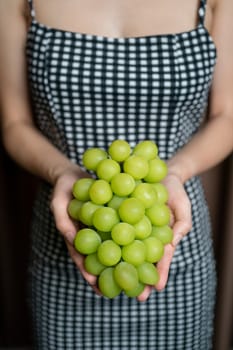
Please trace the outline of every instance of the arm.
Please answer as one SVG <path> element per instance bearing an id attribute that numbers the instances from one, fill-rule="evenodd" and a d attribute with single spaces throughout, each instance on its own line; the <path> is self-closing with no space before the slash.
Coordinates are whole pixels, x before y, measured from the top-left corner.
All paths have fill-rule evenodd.
<path id="1" fill-rule="evenodd" d="M 84 276 L 90 284 L 94 284 L 96 278 L 86 272 L 83 267 L 83 257 L 76 252 L 73 247 L 73 241 L 77 228 L 67 215 L 67 207 L 71 194 L 71 188 L 75 180 L 80 177 L 89 176 L 88 174 L 84 173 L 78 165 L 72 163 L 41 134 L 36 128 L 33 122 L 32 112 L 30 107 L 27 80 L 25 53 L 25 45 L 27 32 L 25 14 L 25 0 L 1 0 L 0 5 L 0 82 L 1 127 L 3 142 L 5 147 L 8 152 L 15 161 L 30 172 L 45 180 L 55 187 L 51 204 L 51 208 L 55 217 L 56 225 L 58 229 L 63 235 L 69 251 L 72 258 Z"/>
<path id="2" fill-rule="evenodd" d="M 214 13 L 212 32 L 212 36 L 216 44 L 218 52 L 218 58 L 215 70 L 210 97 L 209 114 L 208 121 L 205 125 L 184 148 L 179 151 L 168 163 L 171 173 L 175 174 L 180 178 L 183 183 L 191 177 L 201 173 L 216 165 L 232 152 L 233 146 L 233 25 L 232 21 L 233 9 L 233 4 L 231 0 L 217 0 L 216 7 Z"/>
<path id="3" fill-rule="evenodd" d="M 169 191 L 169 200 L 168 204 L 171 210 L 173 219 L 172 223 L 174 235 L 173 244 L 165 246 L 165 253 L 162 259 L 158 264 L 160 279 L 155 288 L 160 291 L 166 286 L 169 270 L 176 246 L 179 242 L 191 229 L 191 209 L 189 201 L 183 187 L 184 182 L 192 177 L 201 173 L 216 165 L 232 152 L 233 146 L 233 39 L 233 24 L 232 20 L 233 10 L 233 2 L 230 0 L 217 0 L 213 17 L 212 36 L 216 44 L 218 52 L 218 58 L 216 66 L 211 90 L 210 99 L 208 120 L 203 128 L 194 136 L 190 142 L 186 145 L 171 159 L 168 162 L 169 173 L 165 180 L 165 184 Z M 144 300 L 150 295 L 151 287 L 147 287 L 138 300 Z"/>
<path id="4" fill-rule="evenodd" d="M 33 120 L 29 102 L 29 95 L 27 83 L 27 78 L 25 54 L 25 46 L 27 31 L 23 5 L 25 2 L 21 0 L 12 0 L 0 2 L 0 41 L 1 45 L 0 58 L 0 87 L 1 127 L 3 142 L 9 154 L 23 167 L 52 184 L 54 184 L 59 174 L 67 168 L 79 170 L 77 166 L 73 165 L 54 147 L 48 141 L 35 127 Z M 44 158 L 45 153 L 51 164 L 49 165 Z"/>

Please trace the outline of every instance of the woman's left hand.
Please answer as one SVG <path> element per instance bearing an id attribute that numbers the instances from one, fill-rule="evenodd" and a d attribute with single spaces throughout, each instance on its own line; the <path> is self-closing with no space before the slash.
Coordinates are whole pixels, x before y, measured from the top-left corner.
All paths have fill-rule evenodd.
<path id="1" fill-rule="evenodd" d="M 169 195 L 168 205 L 171 211 L 171 221 L 170 223 L 173 230 L 174 237 L 172 243 L 165 246 L 164 254 L 161 260 L 157 263 L 157 267 L 159 274 L 160 278 L 158 282 L 155 286 L 157 291 L 161 291 L 165 288 L 168 278 L 169 270 L 174 253 L 176 247 L 180 241 L 191 229 L 192 225 L 191 208 L 191 204 L 183 185 L 182 182 L 178 176 L 174 174 L 168 174 L 163 183 L 166 187 L 168 191 Z M 138 298 L 139 301 L 145 301 L 149 296 L 154 286 L 146 286 L 143 292 Z"/>

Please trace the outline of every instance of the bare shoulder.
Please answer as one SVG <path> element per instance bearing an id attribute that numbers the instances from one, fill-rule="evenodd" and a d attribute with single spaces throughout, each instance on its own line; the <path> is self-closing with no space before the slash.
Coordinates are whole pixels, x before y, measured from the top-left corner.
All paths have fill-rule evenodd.
<path id="1" fill-rule="evenodd" d="M 26 14 L 27 4 L 27 0 L 0 0 L 0 45 L 1 49 L 0 60 L 0 101 L 2 113 L 1 123 L 5 127 L 13 122 L 25 120 L 31 120 L 29 99 L 28 94 L 26 62 L 25 47 L 27 35 Z"/>
<path id="2" fill-rule="evenodd" d="M 223 33 L 221 33 L 224 27 L 226 30 L 228 25 L 228 32 L 231 33 L 232 31 L 231 27 L 232 29 L 233 20 L 232 22 L 233 10 L 233 1 L 231 0 L 207 0 L 207 23 L 209 24 L 209 28 L 212 35 L 212 36 L 216 37 L 216 36 L 224 38 Z"/>
<path id="3" fill-rule="evenodd" d="M 231 0 L 208 0 L 207 3 L 208 6 L 210 7 L 214 14 L 220 10 L 220 9 L 222 10 L 223 8 L 223 11 L 230 10 L 230 11 L 233 10 L 233 1 Z M 232 16 L 232 13 L 231 14 Z"/>
<path id="4" fill-rule="evenodd" d="M 4 14 L 13 13 L 11 12 L 15 13 L 22 14 L 24 10 L 26 1 L 24 0 L 1 0 L 0 2 L 0 6 L 2 17 Z"/>
<path id="5" fill-rule="evenodd" d="M 25 20 L 28 18 L 29 12 L 29 8 L 28 1 L 26 0 L 1 0 L 0 3 L 0 17 L 1 21 L 0 22 L 4 24 L 7 21 L 11 19 L 15 21 L 19 20 Z"/>
<path id="6" fill-rule="evenodd" d="M 219 0 L 207 0 L 207 6 L 213 10 L 215 9 L 213 8 L 215 8 L 218 1 Z"/>
<path id="7" fill-rule="evenodd" d="M 9 35 L 16 37 L 20 40 L 24 40 L 25 39 L 30 21 L 30 13 L 29 4 L 28 0 L 0 0 L 0 37 L 1 45 L 5 40 L 9 40 Z"/>
<path id="8" fill-rule="evenodd" d="M 232 19 L 233 15 L 233 0 L 214 0 L 213 20 L 212 31 L 212 36 L 216 45 L 218 56 L 217 63 L 215 67 L 214 77 L 212 85 L 211 102 L 210 115 L 214 116 L 223 114 L 228 116 L 233 117 L 233 102 L 232 98 L 233 90 L 233 42 L 232 38 L 233 28 L 233 23 Z"/>

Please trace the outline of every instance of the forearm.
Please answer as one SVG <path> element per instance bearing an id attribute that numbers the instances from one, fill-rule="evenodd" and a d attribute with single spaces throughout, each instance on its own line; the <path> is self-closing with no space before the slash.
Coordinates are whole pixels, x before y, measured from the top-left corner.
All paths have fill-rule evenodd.
<path id="1" fill-rule="evenodd" d="M 225 157 L 231 153 L 233 146 L 233 118 L 225 117 L 216 118 L 218 117 L 212 119 L 194 136 L 192 140 L 179 151 L 168 162 L 169 172 L 177 175 L 183 183 L 193 176 L 197 175 L 207 170 L 222 161 Z"/>
<path id="2" fill-rule="evenodd" d="M 73 171 L 79 173 L 81 170 L 78 165 L 74 164 L 54 146 L 31 124 L 27 123 L 17 123 L 3 130 L 3 140 L 5 148 L 11 157 L 21 166 L 30 172 L 50 183 L 54 185 L 58 177 L 66 170 Z"/>

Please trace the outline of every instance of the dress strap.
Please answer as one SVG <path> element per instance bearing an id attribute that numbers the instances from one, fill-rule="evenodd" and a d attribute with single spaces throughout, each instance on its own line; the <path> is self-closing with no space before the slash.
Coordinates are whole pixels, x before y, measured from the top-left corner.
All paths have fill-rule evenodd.
<path id="1" fill-rule="evenodd" d="M 198 10 L 199 18 L 199 24 L 200 24 L 204 26 L 205 17 L 206 11 L 207 0 L 200 0 L 199 11 Z"/>
<path id="2" fill-rule="evenodd" d="M 35 12 L 33 0 L 27 0 L 29 4 L 30 12 L 32 18 L 34 19 L 35 17 Z"/>

